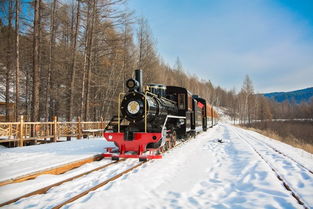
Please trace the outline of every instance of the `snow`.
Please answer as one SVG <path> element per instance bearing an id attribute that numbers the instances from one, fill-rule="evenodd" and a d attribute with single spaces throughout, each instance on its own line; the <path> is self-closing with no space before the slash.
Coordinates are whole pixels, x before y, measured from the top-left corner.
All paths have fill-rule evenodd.
<path id="1" fill-rule="evenodd" d="M 56 167 L 68 163 L 80 160 L 103 152 L 103 146 L 112 146 L 112 142 L 106 142 L 101 138 L 89 139 L 91 140 L 86 139 L 80 140 L 69 141 L 58 143 L 54 143 L 32 146 L 11 148 L 7 149 L 0 149 L 0 181 L 2 181 L 14 178 L 38 171 L 47 169 L 52 167 Z"/>
<path id="2" fill-rule="evenodd" d="M 244 130 L 225 123 L 219 123 L 218 125 L 204 133 L 164 154 L 163 159 L 159 160 L 152 160 L 128 174 L 65 206 L 64 208 L 215 208 L 302 208 L 278 179 L 271 166 L 285 179 L 309 207 L 313 208 L 313 175 L 295 162 L 291 158 L 308 168 L 313 169 L 313 155 L 271 139 L 251 131 Z M 16 175 L 41 168 L 48 165 L 53 166 L 61 163 L 95 154 L 102 151 L 104 147 L 109 145 L 107 141 L 91 139 L 67 142 L 10 149 L 0 149 L 0 167 L 2 172 L 5 167 L 7 175 L 0 173 L 2 179 L 9 175 Z M 51 189 L 45 194 L 22 199 L 15 203 L 3 208 L 50 208 L 97 184 L 138 163 L 134 158 L 127 160 Z M 110 162 L 107 158 L 106 160 L 90 163 L 61 175 L 44 175 L 32 180 L 0 187 L 0 203 L 50 184 Z M 272 146 L 289 156 L 289 158 L 278 153 L 268 146 Z M 264 157 L 266 163 L 254 150 L 255 149 Z M 217 142 L 222 139 L 222 143 Z M 40 162 L 40 157 L 44 162 Z"/>
<path id="3" fill-rule="evenodd" d="M 278 141 L 265 136 L 253 131 L 246 130 L 246 134 L 247 134 L 269 145 L 282 152 L 286 155 L 290 157 L 298 162 L 302 162 L 300 163 L 311 170 L 313 170 L 312 156 L 313 155 L 299 148 L 292 147 L 292 146 Z"/>

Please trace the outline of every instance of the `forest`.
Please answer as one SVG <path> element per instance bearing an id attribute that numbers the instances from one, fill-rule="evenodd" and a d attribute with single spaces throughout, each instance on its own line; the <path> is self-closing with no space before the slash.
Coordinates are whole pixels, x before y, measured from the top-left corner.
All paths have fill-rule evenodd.
<path id="1" fill-rule="evenodd" d="M 102 118 L 109 120 L 117 111 L 117 98 L 119 93 L 127 91 L 125 87 L 125 80 L 132 76 L 134 69 L 142 69 L 144 74 L 144 83 L 158 83 L 181 86 L 206 99 L 214 106 L 225 107 L 228 114 L 235 123 L 250 123 L 254 121 L 271 121 L 272 119 L 313 118 L 313 100 L 302 104 L 278 103 L 255 92 L 252 81 L 248 75 L 244 79 L 240 90 L 226 90 L 208 80 L 203 80 L 185 69 L 179 56 L 173 66 L 167 64 L 157 50 L 156 41 L 145 17 L 137 17 L 135 13 L 127 8 L 127 0 L 78 0 L 74 1 L 42 0 L 25 1 L 17 0 L 1 0 L 0 10 L 0 98 L 8 107 L 9 103 L 14 103 L 16 121 L 23 114 L 28 121 L 50 121 L 56 115 L 60 121 L 75 121 L 79 117 L 84 121 L 96 121 Z M 5 111 L 6 116 L 8 120 L 8 111 Z"/>

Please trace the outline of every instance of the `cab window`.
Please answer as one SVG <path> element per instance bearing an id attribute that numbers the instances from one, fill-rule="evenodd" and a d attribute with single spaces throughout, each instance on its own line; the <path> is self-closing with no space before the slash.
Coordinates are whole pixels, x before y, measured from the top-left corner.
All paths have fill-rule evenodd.
<path id="1" fill-rule="evenodd" d="M 185 109 L 185 94 L 178 94 L 178 108 L 181 110 Z"/>

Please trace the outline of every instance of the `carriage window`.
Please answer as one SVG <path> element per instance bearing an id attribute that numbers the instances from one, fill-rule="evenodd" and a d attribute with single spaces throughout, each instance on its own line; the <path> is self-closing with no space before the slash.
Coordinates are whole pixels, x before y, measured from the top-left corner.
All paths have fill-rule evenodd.
<path id="1" fill-rule="evenodd" d="M 178 108 L 181 110 L 185 109 L 185 94 L 178 94 Z"/>

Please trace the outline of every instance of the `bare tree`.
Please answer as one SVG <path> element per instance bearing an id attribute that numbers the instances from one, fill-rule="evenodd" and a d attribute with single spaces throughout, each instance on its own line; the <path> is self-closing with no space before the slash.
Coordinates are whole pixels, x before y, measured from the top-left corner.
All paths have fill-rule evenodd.
<path id="1" fill-rule="evenodd" d="M 53 0 L 51 6 L 50 25 L 50 35 L 49 46 L 49 50 L 48 67 L 46 92 L 45 99 L 45 120 L 48 121 L 49 119 L 49 106 L 50 102 L 49 101 L 50 97 L 51 77 L 51 73 L 54 67 L 54 59 L 53 61 L 55 42 L 55 32 L 56 28 L 55 23 L 56 10 L 57 4 L 57 0 Z"/>
<path id="2" fill-rule="evenodd" d="M 40 25 L 40 6 L 41 0 L 35 0 L 34 22 L 33 43 L 33 80 L 32 101 L 32 121 L 39 121 L 40 117 L 39 112 L 39 100 L 40 76 L 40 70 L 39 55 L 40 33 L 39 29 Z"/>
<path id="3" fill-rule="evenodd" d="M 20 0 L 16 0 L 15 24 L 16 36 L 16 46 L 15 44 L 16 50 L 16 92 L 15 107 L 16 121 L 18 120 L 19 114 L 19 94 L 20 96 L 19 89 L 19 79 L 20 69 L 19 50 L 19 22 L 20 4 Z"/>
<path id="4" fill-rule="evenodd" d="M 96 0 L 93 0 L 92 3 L 92 14 L 91 27 L 89 41 L 89 46 L 87 56 L 88 60 L 87 69 L 86 86 L 85 105 L 85 109 L 84 120 L 88 120 L 89 119 L 89 115 L 90 97 L 90 93 L 91 79 L 92 73 L 91 75 L 92 64 L 92 62 L 91 64 L 93 54 L 92 51 L 94 37 L 94 27 L 96 19 L 97 8 L 96 5 Z"/>
<path id="5" fill-rule="evenodd" d="M 69 121 L 71 120 L 73 115 L 74 101 L 74 90 L 75 84 L 76 70 L 77 46 L 77 41 L 79 29 L 80 19 L 80 0 L 78 0 L 77 3 L 76 19 L 74 35 L 73 37 L 72 56 L 70 78 L 71 82 L 70 80 L 69 98 L 70 97 L 69 107 L 67 119 Z"/>
<path id="6" fill-rule="evenodd" d="M 6 4 L 5 12 L 8 16 L 0 16 L 2 20 L 6 18 L 4 23 L 0 23 L 1 28 L 0 33 L 0 61 L 6 65 L 0 66 L 1 71 L 0 80 L 5 88 L 0 89 L 0 96 L 7 99 L 8 104 L 12 98 L 12 83 L 16 85 L 17 94 L 13 94 L 17 103 L 17 111 L 31 115 L 30 119 L 36 121 L 42 118 L 49 120 L 50 116 L 58 116 L 60 120 L 71 120 L 79 112 L 83 120 L 97 119 L 101 116 L 107 118 L 111 117 L 116 111 L 117 95 L 121 92 L 126 90 L 124 86 L 125 80 L 131 76 L 135 68 L 142 68 L 144 72 L 144 83 L 163 83 L 167 85 L 176 85 L 188 88 L 191 92 L 207 99 L 215 105 L 222 105 L 230 107 L 235 99 L 243 96 L 243 117 L 251 118 L 258 113 L 252 107 L 248 109 L 246 103 L 251 103 L 250 98 L 246 99 L 244 92 L 234 99 L 232 94 L 219 87 L 214 87 L 210 81 L 202 79 L 194 75 L 189 75 L 182 70 L 181 60 L 177 60 L 176 66 L 170 66 L 163 61 L 156 51 L 152 33 L 146 20 L 142 17 L 138 23 L 138 30 L 131 26 L 130 13 L 122 9 L 123 0 L 77 0 L 72 3 L 53 0 L 43 2 L 36 0 L 31 8 L 34 12 L 34 28 L 24 16 L 26 10 L 20 0 L 5 0 Z M 20 12 L 17 16 L 20 20 L 20 25 L 15 25 L 21 29 L 17 35 L 16 47 L 14 47 L 13 22 L 14 14 L 14 6 L 17 1 L 22 6 L 15 13 Z M 16 83 L 12 82 L 14 68 L 16 67 L 14 77 L 18 78 Z M 295 111 L 284 105 L 283 110 L 288 112 Z M 15 57 L 14 48 L 21 53 Z M 301 109 L 308 109 L 304 105 Z M 137 38 L 137 42 L 132 41 Z"/>
<path id="7" fill-rule="evenodd" d="M 12 42 L 11 38 L 12 26 L 13 6 L 12 0 L 8 0 L 8 26 L 7 49 L 7 61 L 6 80 L 6 89 L 5 93 L 6 109 L 6 120 L 9 121 L 9 112 L 10 94 L 10 88 L 11 78 L 10 80 L 12 69 L 12 57 L 11 59 L 12 51 Z"/>
<path id="8" fill-rule="evenodd" d="M 147 83 L 154 82 L 152 81 L 160 80 L 160 76 L 156 71 L 158 67 L 159 62 L 158 58 L 156 54 L 153 37 L 152 36 L 151 30 L 146 19 L 144 18 L 140 18 L 139 21 L 139 28 L 137 32 L 137 36 L 139 47 L 138 45 L 138 50 L 139 56 L 138 54 L 137 68 L 142 69 L 144 70 L 146 77 L 145 75 L 144 81 Z"/>
<path id="9" fill-rule="evenodd" d="M 244 80 L 243 85 L 241 89 L 241 93 L 243 97 L 243 101 L 242 99 L 241 102 L 243 112 L 241 113 L 244 121 L 248 121 L 248 123 L 251 123 L 252 111 L 254 103 L 255 98 L 254 97 L 254 90 L 252 82 L 249 76 L 247 74 Z"/>

